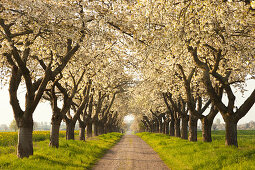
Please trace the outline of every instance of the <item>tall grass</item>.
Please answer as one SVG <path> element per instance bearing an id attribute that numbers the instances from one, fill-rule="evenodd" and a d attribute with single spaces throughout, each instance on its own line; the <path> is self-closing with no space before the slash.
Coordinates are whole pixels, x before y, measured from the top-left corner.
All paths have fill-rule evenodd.
<path id="1" fill-rule="evenodd" d="M 62 137 L 60 139 L 60 145 L 58 149 L 49 147 L 49 139 L 34 142 L 34 155 L 27 158 L 19 159 L 16 155 L 16 146 L 5 146 L 0 147 L 0 169 L 87 169 L 91 167 L 101 156 L 121 138 L 122 134 L 118 133 L 108 133 L 110 134 L 101 135 L 84 142 L 84 141 L 73 140 L 67 141 Z"/>
<path id="2" fill-rule="evenodd" d="M 201 131 L 198 135 L 198 142 L 189 142 L 189 141 L 174 137 L 170 137 L 166 135 L 162 134 L 155 134 L 146 132 L 136 134 L 139 136 L 151 146 L 160 156 L 162 160 L 166 163 L 169 168 L 178 170 L 183 169 L 195 169 L 193 170 L 202 169 L 212 170 L 219 169 L 240 170 L 245 169 L 249 170 L 251 169 L 255 169 L 255 131 L 238 131 L 238 137 L 239 147 L 229 147 L 225 146 L 225 131 L 216 131 L 212 133 L 213 143 L 206 143 L 202 142 Z"/>
<path id="3" fill-rule="evenodd" d="M 0 146 L 12 146 L 17 144 L 18 138 L 18 132 L 0 132 Z M 48 139 L 49 139 L 50 135 L 50 131 L 33 131 L 33 139 L 34 143 L 36 141 L 42 141 Z M 66 131 L 60 131 L 59 136 L 60 137 L 65 137 Z M 79 133 L 79 131 L 75 131 L 75 135 L 78 135 Z"/>

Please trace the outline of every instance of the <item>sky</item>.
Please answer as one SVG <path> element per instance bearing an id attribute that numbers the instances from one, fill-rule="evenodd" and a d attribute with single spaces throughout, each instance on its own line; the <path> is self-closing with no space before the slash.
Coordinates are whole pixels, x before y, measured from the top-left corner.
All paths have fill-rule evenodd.
<path id="1" fill-rule="evenodd" d="M 9 103 L 9 98 L 8 87 L 2 87 L 2 89 L 0 89 L 0 125 L 3 124 L 9 125 L 10 123 L 14 118 L 13 114 L 12 109 Z M 37 107 L 33 115 L 33 118 L 35 122 L 50 122 L 51 118 L 51 114 L 52 114 L 50 105 L 49 101 L 45 103 L 40 103 Z M 255 80 L 250 80 L 248 81 L 247 82 L 247 88 L 246 86 L 247 91 L 246 91 L 243 96 L 241 93 L 237 92 L 235 93 L 237 97 L 236 98 L 236 105 L 239 107 L 252 92 L 254 90 L 255 86 Z M 246 116 L 241 119 L 238 123 L 239 124 L 243 124 L 251 121 L 255 121 L 255 105 L 253 105 L 253 106 L 247 114 Z M 24 94 L 25 89 L 20 89 L 18 92 L 18 97 L 19 95 L 21 105 L 24 105 Z M 223 124 L 223 120 L 220 114 L 218 114 L 215 119 L 215 120 L 219 118 Z M 127 117 L 126 119 L 132 119 L 131 117 Z"/>

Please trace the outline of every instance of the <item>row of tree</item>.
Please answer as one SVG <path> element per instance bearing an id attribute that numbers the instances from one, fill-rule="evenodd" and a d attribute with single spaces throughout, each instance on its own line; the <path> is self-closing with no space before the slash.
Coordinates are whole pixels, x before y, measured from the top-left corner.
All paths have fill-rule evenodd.
<path id="1" fill-rule="evenodd" d="M 228 1 L 215 1 L 171 1 L 163 2 L 159 1 L 145 2 L 141 2 L 137 5 L 136 14 L 140 16 L 139 21 L 135 20 L 139 30 L 138 36 L 140 41 L 140 48 L 142 49 L 139 54 L 140 66 L 141 70 L 139 87 L 136 91 L 137 101 L 143 108 L 142 113 L 138 110 L 139 114 L 146 114 L 140 118 L 148 130 L 158 132 L 167 131 L 170 125 L 170 135 L 180 136 L 191 141 L 197 141 L 197 121 L 202 120 L 203 141 L 211 142 L 211 129 L 215 116 L 219 112 L 223 118 L 225 124 L 226 136 L 225 141 L 226 145 L 233 145 L 238 146 L 237 135 L 237 124 L 240 119 L 246 115 L 253 105 L 255 101 L 255 90 L 252 86 L 251 93 L 241 105 L 237 105 L 237 99 L 235 91 L 245 92 L 245 81 L 254 78 L 255 70 L 255 37 L 254 22 L 255 18 L 254 11 L 254 2 Z M 182 125 L 182 129 L 180 129 L 180 121 Z M 140 11 L 137 7 L 141 7 Z"/>
<path id="2" fill-rule="evenodd" d="M 33 154 L 32 143 L 33 113 L 40 101 L 49 100 L 53 111 L 52 124 L 52 145 L 57 147 L 57 134 L 61 120 L 65 120 L 67 127 L 67 138 L 73 138 L 73 133 L 74 122 L 80 121 L 82 135 L 84 130 L 84 121 L 90 130 L 91 121 L 95 121 L 96 133 L 101 133 L 110 129 L 107 125 L 115 126 L 123 117 L 129 111 L 140 117 L 152 109 L 153 114 L 158 116 L 153 122 L 159 126 L 164 126 L 158 120 L 165 118 L 165 122 L 170 121 L 170 126 L 176 126 L 175 130 L 177 134 L 183 133 L 183 138 L 187 138 L 187 129 L 179 130 L 180 121 L 185 128 L 189 122 L 190 140 L 196 141 L 196 128 L 198 119 L 202 120 L 204 141 L 210 141 L 210 132 L 213 119 L 218 112 L 222 115 L 226 126 L 226 145 L 237 145 L 237 123 L 249 110 L 255 102 L 255 89 L 242 105 L 237 107 L 233 87 L 244 91 L 245 81 L 250 78 L 254 78 L 255 70 L 255 58 L 254 1 L 242 1 L 202 0 L 194 1 L 188 0 L 173 1 L 122 1 L 58 0 L 37 1 L 23 0 L 1 0 L 0 5 L 0 56 L 1 78 L 9 83 L 10 101 L 19 130 L 18 156 L 23 157 Z M 21 107 L 18 97 L 18 90 L 22 83 L 25 87 L 25 106 Z M 228 99 L 227 104 L 221 99 L 224 93 Z M 202 114 L 209 106 L 211 111 L 206 115 Z M 160 114 L 167 112 L 168 117 Z M 146 115 L 149 119 L 147 123 L 153 121 Z M 123 93 L 128 89 L 130 93 Z"/>
<path id="3" fill-rule="evenodd" d="M 88 138 L 92 136 L 92 123 L 94 128 L 94 135 L 97 135 L 114 131 L 120 131 L 125 112 L 123 112 L 124 107 L 119 105 L 124 95 L 124 88 L 132 78 L 124 71 L 128 67 L 122 56 L 125 51 L 123 41 L 117 40 L 123 36 L 118 33 L 119 30 L 106 23 L 102 25 L 103 19 L 108 16 L 103 10 L 106 5 L 100 2 L 93 2 L 80 0 L 76 1 L 70 1 L 62 0 L 57 2 L 53 0 L 48 1 L 12 0 L 4 0 L 0 2 L 0 56 L 1 78 L 2 82 L 9 82 L 9 90 L 10 102 L 18 129 L 18 139 L 17 154 L 19 158 L 27 157 L 33 154 L 32 131 L 33 133 L 33 113 L 40 102 L 49 101 L 51 105 L 52 111 L 50 141 L 50 146 L 55 147 L 59 147 L 59 131 L 61 122 L 65 120 L 66 126 L 66 139 L 74 139 L 74 129 L 76 122 L 79 122 L 80 131 L 79 136 L 80 140 L 85 140 L 85 127 Z M 26 93 L 24 97 L 25 105 L 21 104 L 18 90 L 22 88 Z"/>

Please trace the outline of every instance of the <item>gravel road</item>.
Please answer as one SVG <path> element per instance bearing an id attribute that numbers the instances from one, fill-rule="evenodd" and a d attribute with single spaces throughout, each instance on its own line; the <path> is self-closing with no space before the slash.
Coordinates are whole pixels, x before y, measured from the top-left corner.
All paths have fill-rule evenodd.
<path id="1" fill-rule="evenodd" d="M 110 149 L 104 157 L 100 160 L 97 163 L 94 167 L 93 170 L 169 170 L 169 169 L 163 162 L 155 151 L 139 137 L 135 135 L 130 135 L 126 134 L 128 135 L 123 136 L 119 143 L 115 145 L 112 149 Z"/>

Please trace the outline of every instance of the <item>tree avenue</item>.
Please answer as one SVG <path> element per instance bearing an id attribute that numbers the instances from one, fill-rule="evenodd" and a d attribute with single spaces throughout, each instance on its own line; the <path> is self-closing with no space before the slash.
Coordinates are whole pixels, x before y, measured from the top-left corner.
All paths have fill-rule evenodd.
<path id="1" fill-rule="evenodd" d="M 254 90 L 241 107 L 237 108 L 235 104 L 235 96 L 233 92 L 233 86 L 243 92 L 246 79 L 254 76 L 254 49 L 255 45 L 254 36 L 254 9 L 251 3 L 238 2 L 208 1 L 181 1 L 177 3 L 173 1 L 164 2 L 158 1 L 141 1 L 135 10 L 140 12 L 144 20 L 136 20 L 137 24 L 142 24 L 137 27 L 142 29 L 138 31 L 137 35 L 145 44 L 139 54 L 139 56 L 144 63 L 139 65 L 143 68 L 144 82 L 144 90 L 150 87 L 154 90 L 158 88 L 158 96 L 160 91 L 166 94 L 171 94 L 173 108 L 167 107 L 169 111 L 175 109 L 180 115 L 184 114 L 175 106 L 179 103 L 180 97 L 186 100 L 189 112 L 189 131 L 190 135 L 196 128 L 192 128 L 192 125 L 196 126 L 196 119 L 201 119 L 203 126 L 203 133 L 204 141 L 211 141 L 210 136 L 211 125 L 214 117 L 219 110 L 226 124 L 226 145 L 233 145 L 238 146 L 237 139 L 237 122 L 244 116 L 245 116 L 254 103 Z M 208 116 L 200 115 L 211 102 L 211 110 Z M 224 105 L 221 98 L 223 91 L 228 96 L 228 105 Z M 171 114 L 170 131 L 174 132 L 171 128 L 171 123 L 177 120 L 175 114 Z M 148 114 L 143 121 L 145 126 L 149 128 Z M 167 106 L 167 98 L 171 97 L 164 94 L 164 99 Z M 196 140 L 196 136 L 192 139 Z"/>
<path id="2" fill-rule="evenodd" d="M 197 123 L 199 119 L 202 123 L 203 142 L 212 142 L 211 131 L 213 120 L 219 111 L 224 120 L 226 132 L 226 145 L 233 145 L 238 146 L 237 137 L 237 122 L 246 115 L 255 102 L 255 89 L 240 107 L 236 106 L 234 88 L 243 92 L 245 88 L 245 82 L 249 79 L 254 79 L 255 71 L 255 12 L 254 1 L 180 1 L 127 1 L 119 0 L 115 1 L 59 0 L 36 1 L 2 0 L 0 4 L 0 51 L 1 81 L 9 85 L 10 102 L 18 129 L 18 157 L 23 158 L 33 154 L 32 134 L 33 130 L 33 114 L 38 104 L 46 100 L 50 101 L 52 110 L 50 146 L 59 148 L 59 130 L 62 120 L 66 125 L 66 140 L 74 139 L 74 125 L 79 122 L 80 133 L 78 138 L 85 141 L 85 127 L 87 137 L 92 137 L 92 128 L 95 135 L 121 130 L 123 120 L 125 115 L 131 113 L 135 116 L 137 129 L 142 124 L 147 131 L 167 134 L 192 141 L 197 141 Z M 20 103 L 17 92 L 20 87 L 26 87 L 25 104 L 24 108 Z M 223 94 L 227 94 L 228 104 L 223 103 Z"/>

